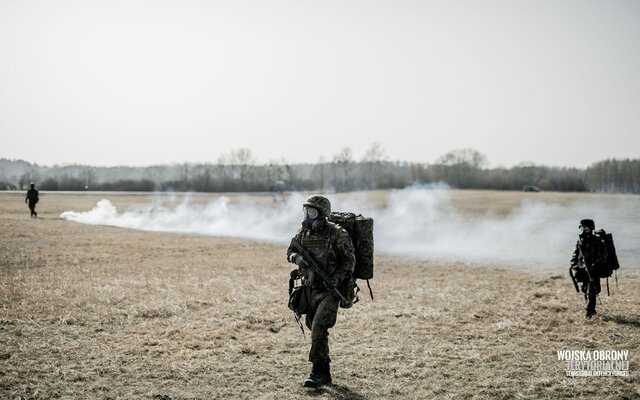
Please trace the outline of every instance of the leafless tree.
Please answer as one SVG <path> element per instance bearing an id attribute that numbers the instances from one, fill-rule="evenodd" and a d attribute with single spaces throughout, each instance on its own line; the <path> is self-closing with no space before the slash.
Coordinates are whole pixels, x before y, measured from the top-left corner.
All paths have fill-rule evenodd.
<path id="1" fill-rule="evenodd" d="M 82 181 L 84 185 L 85 190 L 89 190 L 92 188 L 95 181 L 96 173 L 95 168 L 88 166 L 83 166 L 80 171 L 80 178 Z"/>
<path id="2" fill-rule="evenodd" d="M 463 149 L 456 149 L 449 152 L 439 158 L 436 162 L 436 164 L 451 166 L 458 166 L 463 165 L 474 169 L 485 168 L 488 163 L 487 157 L 485 155 L 474 149 L 465 148 Z"/>
<path id="3" fill-rule="evenodd" d="M 336 186 L 336 190 L 343 191 L 349 190 L 351 183 L 351 176 L 353 169 L 354 163 L 352 150 L 348 147 L 344 147 L 333 157 L 334 179 L 334 183 Z"/>
<path id="4" fill-rule="evenodd" d="M 367 189 L 376 189 L 379 185 L 383 171 L 383 162 L 387 161 L 388 158 L 384 149 L 379 143 L 375 142 L 374 141 L 366 151 L 362 158 L 361 163 L 363 174 L 363 180 Z"/>
<path id="5" fill-rule="evenodd" d="M 314 169 L 317 181 L 318 181 L 318 188 L 319 190 L 324 191 L 326 186 L 326 165 L 324 157 L 321 156 L 315 166 Z"/>
<path id="6" fill-rule="evenodd" d="M 246 148 L 242 148 L 231 151 L 228 157 L 228 163 L 232 168 L 234 175 L 238 176 L 241 190 L 245 188 L 247 180 L 255 166 L 256 161 L 250 149 Z"/>
<path id="7" fill-rule="evenodd" d="M 190 175 L 190 167 L 189 163 L 186 163 L 186 162 L 181 165 L 181 177 L 184 184 L 186 187 L 188 184 L 188 183 Z"/>
<path id="8" fill-rule="evenodd" d="M 476 150 L 467 148 L 453 150 L 447 153 L 438 159 L 435 166 L 436 173 L 441 179 L 455 187 L 463 187 L 468 188 L 481 187 L 480 176 L 480 170 L 485 167 L 488 163 L 486 156 Z"/>

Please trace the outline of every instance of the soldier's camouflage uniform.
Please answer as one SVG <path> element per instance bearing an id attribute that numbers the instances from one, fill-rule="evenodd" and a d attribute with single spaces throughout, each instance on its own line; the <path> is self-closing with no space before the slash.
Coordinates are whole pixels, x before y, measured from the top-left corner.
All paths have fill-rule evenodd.
<path id="1" fill-rule="evenodd" d="M 585 237 L 580 237 L 578 240 L 570 262 L 577 281 L 581 282 L 581 289 L 584 294 L 587 301 L 587 312 L 595 312 L 596 304 L 596 296 L 601 292 L 600 277 L 598 274 L 598 267 L 605 264 L 607 259 L 607 252 L 605 243 L 601 238 L 592 234 Z M 591 283 L 589 277 L 589 276 L 591 276 Z"/>
<path id="2" fill-rule="evenodd" d="M 27 190 L 25 201 L 26 204 L 28 201 L 28 206 L 30 210 L 31 216 L 32 217 L 36 216 L 37 218 L 37 213 L 35 210 L 37 202 L 38 204 L 39 198 L 39 192 L 35 188 L 32 184 L 31 188 Z"/>
<path id="3" fill-rule="evenodd" d="M 337 279 L 338 287 L 345 288 L 351 278 L 355 263 L 355 254 L 353 244 L 346 230 L 333 223 L 327 221 L 325 226 L 319 233 L 303 227 L 296 233 L 295 237 L 322 265 L 326 266 L 329 277 Z M 326 287 L 322 279 L 314 273 L 313 268 L 309 266 L 308 268 L 299 267 L 299 272 L 302 277 L 303 285 L 307 286 L 309 309 L 306 315 L 305 324 L 311 331 L 312 344 L 309 354 L 309 360 L 313 363 L 329 363 L 328 330 L 334 326 L 336 322 L 339 299 Z M 287 251 L 287 258 L 297 251 L 291 244 Z"/>

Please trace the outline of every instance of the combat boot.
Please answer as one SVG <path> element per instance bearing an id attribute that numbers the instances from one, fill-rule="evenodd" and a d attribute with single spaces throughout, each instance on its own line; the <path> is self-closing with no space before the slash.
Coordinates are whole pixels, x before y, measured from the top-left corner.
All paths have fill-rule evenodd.
<path id="1" fill-rule="evenodd" d="M 310 374 L 308 378 L 304 382 L 302 386 L 312 388 L 318 388 L 324 384 L 323 373 L 323 363 L 317 362 L 313 364 L 312 369 Z"/>
<path id="2" fill-rule="evenodd" d="M 589 319 L 596 314 L 597 314 L 596 310 L 594 309 L 592 310 L 588 309 L 586 313 L 585 318 L 587 318 Z"/>
<path id="3" fill-rule="evenodd" d="M 332 379 L 330 369 L 330 362 L 325 362 L 323 366 L 324 366 L 323 373 L 323 378 L 324 384 L 330 384 L 332 383 Z"/>

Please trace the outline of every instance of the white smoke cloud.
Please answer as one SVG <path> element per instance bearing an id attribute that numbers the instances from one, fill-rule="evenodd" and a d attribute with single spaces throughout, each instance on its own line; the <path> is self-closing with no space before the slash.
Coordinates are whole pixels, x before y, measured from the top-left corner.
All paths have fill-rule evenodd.
<path id="1" fill-rule="evenodd" d="M 578 202 L 568 205 L 538 201 L 526 200 L 505 216 L 491 214 L 473 215 L 461 212 L 452 205 L 450 190 L 440 187 L 406 189 L 389 194 L 386 208 L 375 207 L 356 196 L 340 196 L 332 201 L 334 210 L 352 211 L 373 217 L 375 221 L 375 244 L 376 252 L 425 259 L 522 266 L 566 267 L 576 239 L 578 222 L 581 218 L 593 217 L 598 225 L 613 230 L 621 262 L 637 259 L 637 249 L 632 249 L 618 239 L 623 235 L 632 239 L 640 237 L 640 229 L 628 225 L 628 209 L 623 207 L 603 207 L 591 202 Z M 150 204 L 120 211 L 108 200 L 101 200 L 92 210 L 85 212 L 68 211 L 61 214 L 62 219 L 83 223 L 107 225 L 151 231 L 173 232 L 246 238 L 286 244 L 299 226 L 302 218 L 301 206 L 306 196 L 295 192 L 283 203 L 260 203 L 248 196 L 232 201 L 225 196 L 205 204 L 194 203 L 188 195 L 181 201 L 160 197 Z"/>
<path id="2" fill-rule="evenodd" d="M 63 219 L 80 223 L 106 225 L 150 231 L 186 233 L 245 238 L 282 243 L 296 228 L 302 215 L 301 206 L 305 198 L 302 194 L 294 194 L 288 198 L 284 204 L 276 204 L 268 206 L 261 206 L 248 197 L 235 202 L 224 196 L 205 204 L 198 204 L 191 201 L 191 197 L 187 196 L 180 202 L 176 204 L 175 198 L 165 199 L 159 197 L 152 204 L 139 206 L 121 212 L 107 199 L 100 200 L 92 210 L 85 212 L 66 211 L 59 216 Z"/>

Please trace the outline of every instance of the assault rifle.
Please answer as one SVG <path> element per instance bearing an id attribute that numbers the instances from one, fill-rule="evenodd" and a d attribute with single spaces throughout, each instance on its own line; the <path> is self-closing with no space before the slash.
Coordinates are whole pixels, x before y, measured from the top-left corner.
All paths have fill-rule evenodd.
<path id="1" fill-rule="evenodd" d="M 575 266 L 579 268 L 584 268 L 585 271 L 589 280 L 589 282 L 593 282 L 590 271 L 586 263 L 586 259 L 583 254 L 581 246 L 578 243 L 577 247 L 579 251 L 579 255 L 578 264 Z M 580 293 L 577 280 L 574 274 L 573 265 L 569 269 L 569 273 L 573 283 L 576 292 Z"/>
<path id="2" fill-rule="evenodd" d="M 577 281 L 574 275 L 573 271 L 573 267 L 572 265 L 569 269 L 569 273 L 576 291 L 577 292 L 579 293 L 580 291 L 578 286 Z"/>
<path id="3" fill-rule="evenodd" d="M 316 273 L 324 282 L 328 289 L 329 289 L 340 298 L 344 305 L 351 304 L 340 292 L 337 287 L 332 281 L 325 269 L 320 262 L 318 262 L 315 258 L 297 239 L 293 238 L 291 242 L 294 247 L 307 263 L 313 268 Z"/>

